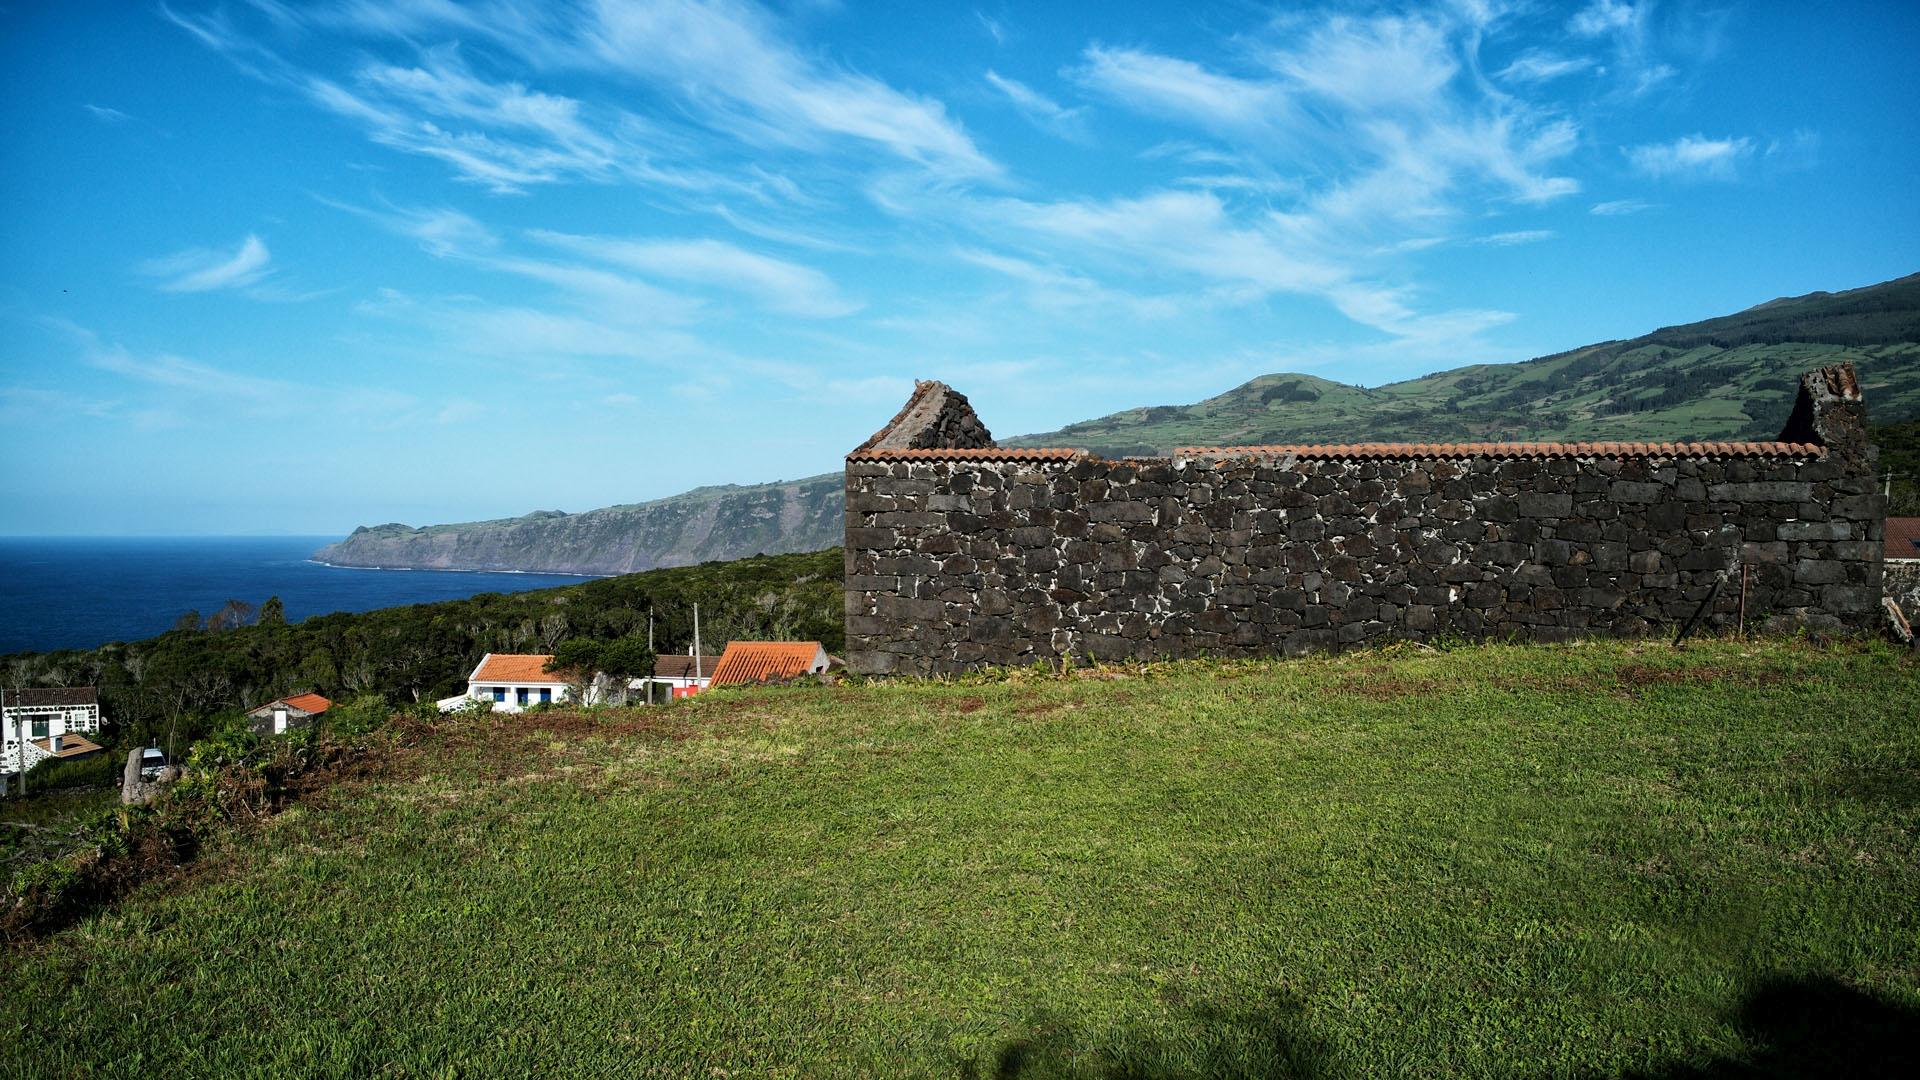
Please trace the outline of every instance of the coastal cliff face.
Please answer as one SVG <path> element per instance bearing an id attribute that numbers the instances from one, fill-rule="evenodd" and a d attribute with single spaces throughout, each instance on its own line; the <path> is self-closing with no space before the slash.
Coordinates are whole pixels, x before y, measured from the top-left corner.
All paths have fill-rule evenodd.
<path id="1" fill-rule="evenodd" d="M 706 487 L 663 499 L 572 514 L 546 510 L 516 518 L 416 528 L 393 524 L 357 528 L 350 536 L 315 553 L 315 560 L 337 566 L 382 568 L 484 570 L 610 575 L 768 554 L 809 551 L 835 546 L 841 541 L 844 498 L 841 473 L 835 473 L 772 485 Z"/>

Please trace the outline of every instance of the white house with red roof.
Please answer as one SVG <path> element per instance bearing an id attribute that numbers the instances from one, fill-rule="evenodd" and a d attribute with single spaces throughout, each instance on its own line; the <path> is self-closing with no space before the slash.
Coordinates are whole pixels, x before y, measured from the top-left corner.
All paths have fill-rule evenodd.
<path id="1" fill-rule="evenodd" d="M 470 675 L 466 693 L 438 701 L 440 711 L 449 712 L 462 708 L 475 701 L 491 702 L 492 711 L 516 713 L 535 705 L 562 702 L 570 699 L 573 687 L 564 676 L 544 670 L 552 658 L 551 654 L 505 654 L 487 653 Z"/>

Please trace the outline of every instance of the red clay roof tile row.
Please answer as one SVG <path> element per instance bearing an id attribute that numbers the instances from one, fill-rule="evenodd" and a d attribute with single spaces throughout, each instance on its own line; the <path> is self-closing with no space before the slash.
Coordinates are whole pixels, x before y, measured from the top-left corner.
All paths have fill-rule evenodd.
<path id="1" fill-rule="evenodd" d="M 470 677 L 470 681 L 485 682 L 544 683 L 561 684 L 567 681 L 563 675 L 547 672 L 544 667 L 553 657 L 549 654 L 515 654 L 491 653 L 484 658 L 482 663 Z"/>
<path id="2" fill-rule="evenodd" d="M 1477 457 L 1522 458 L 1595 457 L 1620 458 L 1659 457 L 1665 458 L 1818 457 L 1826 452 L 1819 444 L 1795 442 L 1542 442 L 1414 443 L 1380 442 L 1345 444 L 1283 444 L 1176 448 L 1174 457 L 1292 456 L 1306 460 L 1470 458 Z M 1072 460 L 1092 456 L 1088 451 L 1071 448 L 920 448 L 856 451 L 848 455 L 848 461 L 961 461 L 1032 462 Z"/>
<path id="3" fill-rule="evenodd" d="M 825 655 L 819 642 L 734 641 L 729 643 L 718 666 L 713 669 L 710 684 L 715 687 L 763 682 L 769 680 L 791 678 L 808 673 Z"/>
<path id="4" fill-rule="evenodd" d="M 279 700 L 292 707 L 313 715 L 325 712 L 331 707 L 331 701 L 318 693 L 309 692 L 287 697 Z"/>
<path id="5" fill-rule="evenodd" d="M 1028 462 L 1068 460 L 1087 455 L 1086 451 L 1069 448 L 932 448 L 857 450 L 847 456 L 850 461 L 945 461 L 954 460 L 1013 462 Z"/>
<path id="6" fill-rule="evenodd" d="M 1511 442 L 1451 443 L 1379 443 L 1271 445 L 1178 448 L 1175 456 L 1282 456 L 1290 454 L 1299 459 L 1404 459 L 1488 457 L 1517 458 L 1596 457 L 1619 458 L 1660 457 L 1714 458 L 1743 457 L 1798 457 L 1823 455 L 1825 449 L 1817 444 L 1781 442 L 1694 442 L 1672 443 L 1628 442 L 1515 443 Z"/>

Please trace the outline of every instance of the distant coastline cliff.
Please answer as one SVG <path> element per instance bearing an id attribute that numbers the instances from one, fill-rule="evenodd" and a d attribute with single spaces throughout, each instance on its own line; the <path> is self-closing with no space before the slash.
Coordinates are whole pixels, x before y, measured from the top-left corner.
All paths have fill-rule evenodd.
<path id="1" fill-rule="evenodd" d="M 316 552 L 312 558 L 331 565 L 364 568 L 482 570 L 608 575 L 751 556 L 816 550 L 840 544 L 842 534 L 843 478 L 836 473 L 769 485 L 705 487 L 663 499 L 572 514 L 544 510 L 515 518 L 415 528 L 398 524 L 359 527 L 347 537 Z"/>

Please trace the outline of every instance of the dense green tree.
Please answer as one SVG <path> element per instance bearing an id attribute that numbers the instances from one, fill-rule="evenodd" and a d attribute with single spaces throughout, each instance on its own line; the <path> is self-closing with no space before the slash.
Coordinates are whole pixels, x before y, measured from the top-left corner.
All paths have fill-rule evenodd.
<path id="1" fill-rule="evenodd" d="M 591 638 L 574 638 L 555 644 L 551 657 L 545 666 L 545 670 L 566 679 L 572 691 L 572 700 L 583 701 L 599 670 L 607 644 Z"/>
<path id="2" fill-rule="evenodd" d="M 599 649 L 598 666 L 613 682 L 617 700 L 623 703 L 627 700 L 627 689 L 632 679 L 652 676 L 656 654 L 641 635 L 628 635 L 606 643 Z"/>

